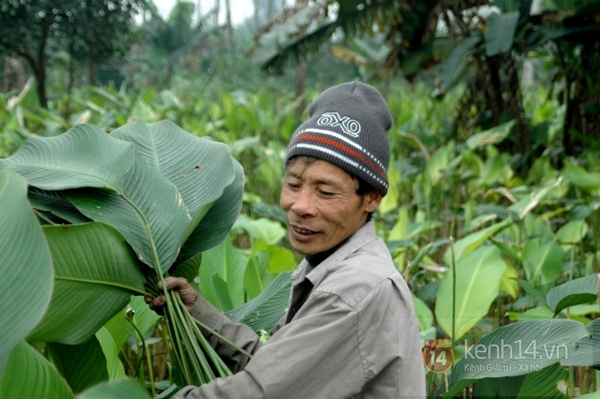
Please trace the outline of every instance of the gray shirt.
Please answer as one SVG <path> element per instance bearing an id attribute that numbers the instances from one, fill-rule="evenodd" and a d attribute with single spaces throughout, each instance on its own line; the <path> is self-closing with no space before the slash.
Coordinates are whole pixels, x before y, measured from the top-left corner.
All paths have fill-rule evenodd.
<path id="1" fill-rule="evenodd" d="M 219 354 L 230 361 L 236 374 L 227 378 L 220 378 L 199 387 L 184 387 L 174 398 L 203 398 L 207 399 L 252 398 L 288 399 L 353 398 L 385 399 L 390 398 L 425 398 L 425 386 L 418 327 L 409 290 L 393 263 L 387 247 L 376 235 L 373 222 L 368 222 L 307 276 L 306 271 L 307 262 L 303 261 L 292 275 L 293 286 L 288 314 L 274 327 L 272 337 L 264 345 L 248 326 L 233 323 L 200 296 L 192 310 L 192 315 L 253 354 L 251 360 L 211 338 Z"/>

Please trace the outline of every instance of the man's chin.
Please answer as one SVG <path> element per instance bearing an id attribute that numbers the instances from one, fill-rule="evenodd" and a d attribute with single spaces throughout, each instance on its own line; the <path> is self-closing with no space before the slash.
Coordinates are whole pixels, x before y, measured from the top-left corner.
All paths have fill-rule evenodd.
<path id="1" fill-rule="evenodd" d="M 305 256 L 313 255 L 319 252 L 320 251 L 312 250 L 308 246 L 300 244 L 296 244 L 292 243 L 291 245 L 295 252 Z"/>

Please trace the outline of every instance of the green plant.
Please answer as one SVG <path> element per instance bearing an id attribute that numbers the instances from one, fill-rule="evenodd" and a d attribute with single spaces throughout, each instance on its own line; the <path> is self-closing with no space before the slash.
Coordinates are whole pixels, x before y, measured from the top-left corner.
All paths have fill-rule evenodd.
<path id="1" fill-rule="evenodd" d="M 43 258 L 37 263 L 45 268 L 46 274 L 36 273 L 32 280 L 47 287 L 38 301 L 22 300 L 32 317 L 11 335 L 10 343 L 2 348 L 8 354 L 21 339 L 77 345 L 89 345 L 90 340 L 105 323 L 128 303 L 130 294 L 145 295 L 144 281 L 150 282 L 151 292 L 155 295 L 160 292 L 168 298 L 166 313 L 177 366 L 175 380 L 179 383 L 200 383 L 213 378 L 213 366 L 224 375 L 230 374 L 208 344 L 176 294 L 158 289 L 157 284 L 167 274 L 185 276 L 192 279 L 197 272 L 196 255 L 225 239 L 239 212 L 243 189 L 243 175 L 240 165 L 229 156 L 226 145 L 195 137 L 167 121 L 151 125 L 135 122 L 113 131 L 110 136 L 91 125 L 78 125 L 59 137 L 29 140 L 11 157 L 0 160 L 4 181 L 20 186 L 20 190 L 3 190 L 4 195 L 22 210 L 23 216 L 13 219 L 19 225 L 27 220 L 41 243 L 34 252 Z M 2 264 L 18 267 L 30 262 L 25 257 L 15 264 L 13 252 L 30 253 L 29 240 L 21 240 L 20 246 L 3 252 Z M 3 284 L 3 297 L 9 298 L 20 286 Z M 60 364 L 59 355 L 66 353 L 49 345 L 54 364 Z M 49 306 L 47 300 L 52 281 L 49 267 L 54 269 L 54 291 Z M 14 209 L 4 206 L 1 214 L 6 218 L 14 218 Z M 86 385 L 73 376 L 71 387 Z M 44 227 L 36 226 L 30 206 Z M 46 314 L 32 331 L 33 325 L 41 313 Z M 25 188 L 28 184 L 29 205 L 25 197 Z M 11 387 L 11 381 L 3 380 L 3 386 Z M 2 234 L 3 240 L 12 238 L 7 234 Z M 25 279 L 24 284 L 37 287 Z"/>
<path id="2" fill-rule="evenodd" d="M 466 349 L 465 355 L 455 366 L 450 383 L 451 388 L 443 397 L 452 397 L 469 385 L 475 382 L 475 392 L 488 392 L 492 394 L 500 392 L 496 382 L 500 377 L 512 392 L 507 395 L 522 397 L 535 392 L 536 396 L 557 395 L 555 386 L 561 380 L 569 380 L 568 371 L 556 365 L 567 367 L 600 367 L 600 357 L 596 349 L 600 339 L 600 321 L 594 320 L 585 324 L 579 321 L 556 318 L 539 320 L 531 320 L 508 325 L 497 329 Z M 551 290 L 548 296 L 548 301 L 562 306 L 553 308 L 556 314 L 568 307 L 587 303 L 598 298 L 594 290 L 600 279 L 599 275 L 592 275 L 559 286 Z M 574 387 L 570 385 L 568 395 L 574 396 Z M 524 379 L 510 378 L 526 375 Z M 538 378 L 541 373 L 544 377 Z"/>

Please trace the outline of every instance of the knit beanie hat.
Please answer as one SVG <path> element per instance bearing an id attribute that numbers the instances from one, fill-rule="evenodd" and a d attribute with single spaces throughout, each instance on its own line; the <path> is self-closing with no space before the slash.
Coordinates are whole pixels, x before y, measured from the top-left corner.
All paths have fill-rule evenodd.
<path id="1" fill-rule="evenodd" d="M 333 164 L 368 183 L 384 196 L 387 194 L 389 185 L 387 173 L 390 157 L 390 147 L 386 133 L 392 124 L 392 118 L 386 103 L 378 91 L 369 85 L 358 82 L 349 82 L 332 87 L 323 92 L 309 107 L 309 119 L 300 126 L 293 135 L 288 148 L 286 163 L 293 157 L 302 155 L 317 158 Z"/>

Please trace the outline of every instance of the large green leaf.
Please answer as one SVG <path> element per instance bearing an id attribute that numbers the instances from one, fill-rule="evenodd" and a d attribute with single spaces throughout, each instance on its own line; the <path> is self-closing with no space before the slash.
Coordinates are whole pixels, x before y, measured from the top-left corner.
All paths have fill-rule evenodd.
<path id="1" fill-rule="evenodd" d="M 260 240 L 257 240 L 253 247 L 253 253 L 266 252 L 270 257 L 266 271 L 273 273 L 280 273 L 284 271 L 292 271 L 296 269 L 297 264 L 294 257 L 294 253 L 290 249 L 275 245 L 270 245 L 266 244 Z"/>
<path id="2" fill-rule="evenodd" d="M 530 285 L 534 286 L 551 282 L 556 280 L 563 266 L 564 252 L 561 247 L 548 239 L 534 238 L 527 242 L 523 250 L 523 263 L 527 279 Z"/>
<path id="3" fill-rule="evenodd" d="M 241 306 L 226 313 L 226 314 L 232 321 L 245 323 L 258 333 L 262 330 L 270 331 L 276 323 L 285 314 L 288 303 L 291 282 L 290 277 L 292 272 L 283 272 L 277 276 L 269 286 L 259 295 L 255 298 Z"/>
<path id="4" fill-rule="evenodd" d="M 47 138 L 36 138 L 26 141 L 21 148 L 8 158 L 0 160 L 0 167 L 13 170 L 25 177 L 30 185 L 47 190 L 60 190 L 69 188 L 92 187 L 109 188 L 115 190 L 120 190 L 125 182 L 124 175 L 133 165 L 134 147 L 129 143 L 112 139 L 97 127 L 89 125 L 77 125 L 65 133 L 57 137 Z"/>
<path id="5" fill-rule="evenodd" d="M 234 225 L 234 228 L 238 228 L 243 230 L 253 239 L 258 239 L 270 245 L 277 245 L 286 234 L 286 231 L 279 222 L 272 221 L 266 218 L 252 219 L 245 215 L 240 215 Z"/>
<path id="6" fill-rule="evenodd" d="M 13 351 L 8 359 L 5 371 L 0 381 L 0 398 L 5 399 L 19 398 L 52 399 L 74 399 L 74 396 L 64 379 L 61 378 L 54 367 L 40 354 L 32 347 L 23 340 Z"/>
<path id="7" fill-rule="evenodd" d="M 127 174 L 123 191 L 119 192 L 97 189 L 79 189 L 66 194 L 82 213 L 94 220 L 105 223 L 119 231 L 133 248 L 141 261 L 164 273 L 170 268 L 176 258 L 183 241 L 186 230 L 192 220 L 176 187 L 151 166 L 137 155 L 134 164 Z"/>
<path id="8" fill-rule="evenodd" d="M 469 58 L 472 53 L 481 40 L 479 37 L 472 36 L 466 38 L 460 42 L 447 59 L 443 61 L 440 67 L 441 71 L 441 86 L 439 89 L 440 93 L 446 93 L 455 86 L 468 63 Z"/>
<path id="9" fill-rule="evenodd" d="M 575 165 L 572 161 L 567 159 L 565 165 L 563 173 L 566 179 L 576 186 L 593 195 L 600 195 L 600 172 L 589 172 L 579 166 Z"/>
<path id="10" fill-rule="evenodd" d="M 412 295 L 413 304 L 415 309 L 416 316 L 419 324 L 419 330 L 424 331 L 433 326 L 433 314 L 428 305 L 422 300 L 416 296 Z"/>
<path id="11" fill-rule="evenodd" d="M 248 298 L 252 299 L 259 295 L 263 291 L 263 287 L 261 278 L 261 274 L 259 266 L 259 254 L 254 254 L 249 258 L 244 274 L 244 289 Z"/>
<path id="12" fill-rule="evenodd" d="M 35 142 L 19 157 L 17 153 L 2 163 L 17 168 L 36 187 L 48 190 L 87 187 L 92 188 L 70 191 L 67 196 L 85 216 L 110 225 L 122 233 L 143 262 L 164 273 L 173 264 L 186 237 L 193 229 L 192 216 L 196 223 L 210 207 L 210 203 L 220 196 L 222 189 L 214 190 L 215 185 L 225 187 L 232 178 L 231 158 L 227 155 L 225 165 L 216 165 L 225 171 L 226 177 L 211 176 L 211 181 L 197 187 L 184 178 L 190 170 L 187 162 L 176 174 L 173 168 L 166 168 L 185 189 L 189 202 L 201 207 L 193 216 L 184 204 L 182 195 L 172 183 L 140 155 L 136 155 L 136 150 L 133 144 L 106 135 L 96 128 L 89 126 L 71 130 L 66 134 L 50 141 Z M 194 198 L 202 198 L 210 202 L 201 206 Z M 194 196 L 189 189 L 193 187 L 202 194 Z M 84 155 L 71 157 L 71 152 Z M 196 160 L 185 159 L 188 163 Z M 96 149 L 86 151 L 88 147 Z M 139 152 L 145 154 L 142 147 Z M 20 167 L 21 162 L 27 167 Z M 161 152 L 161 160 L 165 157 Z"/>
<path id="13" fill-rule="evenodd" d="M 200 269 L 200 288 L 203 295 L 214 305 L 224 311 L 231 310 L 223 307 L 224 302 L 230 301 L 233 307 L 240 306 L 244 301 L 244 288 L 243 283 L 244 273 L 247 261 L 243 254 L 233 246 L 228 239 L 221 244 L 203 253 L 202 262 Z M 226 295 L 221 298 L 219 296 L 218 287 L 215 286 L 215 279 L 212 275 L 217 275 L 225 284 Z"/>
<path id="14" fill-rule="evenodd" d="M 548 186 L 542 187 L 534 190 L 516 203 L 507 208 L 520 219 L 518 220 L 523 220 L 540 202 L 556 188 L 563 184 L 563 179 L 559 178 Z"/>
<path id="15" fill-rule="evenodd" d="M 28 198 L 31 205 L 34 209 L 39 210 L 46 211 L 64 220 L 59 220 L 57 224 L 62 224 L 66 221 L 73 224 L 85 223 L 91 221 L 91 220 L 80 213 L 77 209 L 64 195 L 61 191 L 56 191 L 44 190 L 34 187 L 29 187 L 28 192 Z"/>
<path id="16" fill-rule="evenodd" d="M 507 312 L 507 316 L 512 320 L 524 321 L 525 320 L 531 320 L 548 319 L 553 317 L 553 312 L 546 306 L 538 306 L 538 307 L 527 309 L 524 313 L 511 312 Z"/>
<path id="17" fill-rule="evenodd" d="M 253 62 L 261 64 L 263 68 L 267 68 L 279 63 L 281 67 L 287 51 L 298 46 L 298 42 L 304 39 L 318 37 L 322 35 L 328 38 L 337 26 L 336 21 L 322 18 L 318 18 L 320 13 L 320 5 L 316 4 L 307 5 L 297 11 L 280 23 L 275 24 L 266 32 L 261 35 L 258 40 L 258 46 L 252 51 L 252 58 Z"/>
<path id="18" fill-rule="evenodd" d="M 192 135 L 171 122 L 166 120 L 153 124 L 145 124 L 139 121 L 128 124 L 112 132 L 110 136 L 134 143 L 137 153 L 177 187 L 187 208 L 194 219 L 198 221 L 202 218 L 214 202 L 222 195 L 225 188 L 230 185 L 234 178 L 234 162 L 229 154 L 227 145 Z"/>
<path id="19" fill-rule="evenodd" d="M 502 221 L 494 224 L 476 232 L 470 234 L 456 241 L 454 245 L 455 257 L 455 261 L 457 262 L 461 259 L 481 246 L 488 239 L 512 223 L 510 219 L 506 219 Z M 451 267 L 452 264 L 452 257 L 451 248 L 449 247 L 444 255 L 444 262 Z"/>
<path id="20" fill-rule="evenodd" d="M 484 147 L 488 145 L 493 145 L 503 141 L 509 134 L 515 122 L 512 120 L 510 121 L 481 132 L 476 133 L 468 137 L 465 143 L 469 149 L 475 149 L 480 147 Z"/>
<path id="21" fill-rule="evenodd" d="M 511 297 L 516 299 L 518 294 L 518 281 L 519 273 L 517 269 L 511 265 L 507 264 L 501 280 L 500 289 L 510 295 Z"/>
<path id="22" fill-rule="evenodd" d="M 559 390 L 559 381 L 566 381 L 569 377 L 569 371 L 557 364 L 555 364 L 545 368 L 537 367 L 530 372 L 525 378 L 519 391 L 518 398 L 566 398 L 567 396 Z"/>
<path id="23" fill-rule="evenodd" d="M 453 290 L 452 269 L 442 278 L 438 292 L 435 308 L 435 313 L 437 321 L 447 335 L 456 340 L 462 336 L 482 318 L 487 313 L 492 302 L 498 294 L 500 282 L 505 268 L 505 264 L 496 247 L 483 247 L 462 258 L 456 265 L 456 297 L 454 318 L 456 335 L 453 336 L 452 327 L 453 313 L 452 306 Z"/>
<path id="24" fill-rule="evenodd" d="M 110 381 L 118 379 L 125 378 L 126 376 L 123 364 L 119 357 L 120 347 L 115 342 L 109 331 L 104 327 L 96 332 L 95 337 L 100 344 L 106 362 L 106 366 L 108 374 L 108 378 Z"/>
<path id="25" fill-rule="evenodd" d="M 186 278 L 189 282 L 193 282 L 198 275 L 199 269 L 202 259 L 202 253 L 199 253 L 194 257 L 177 264 L 173 269 L 169 271 L 172 276 L 177 277 L 182 277 Z"/>
<path id="26" fill-rule="evenodd" d="M 47 347 L 52 357 L 53 363 L 62 376 L 66 380 L 73 391 L 76 394 L 100 382 L 107 381 L 109 376 L 105 357 L 98 339 L 94 336 L 85 343 L 77 345 L 69 345 L 53 343 L 48 343 Z"/>
<path id="27" fill-rule="evenodd" d="M 71 344 L 84 343 L 91 338 L 97 330 L 128 303 L 131 293 L 144 294 L 143 284 L 145 279 L 135 255 L 120 234 L 110 227 L 100 223 L 95 222 L 81 225 L 53 226 L 44 226 L 44 232 L 52 254 L 55 272 L 54 290 L 49 308 L 38 326 L 31 333 L 28 339 Z"/>
<path id="28" fill-rule="evenodd" d="M 229 310 L 234 308 L 232 300 L 229 294 L 229 289 L 226 282 L 216 273 L 213 273 L 211 277 L 211 282 L 216 294 L 216 297 L 219 302 L 219 308 L 226 310 Z"/>
<path id="29" fill-rule="evenodd" d="M 526 376 L 515 376 L 513 377 L 491 378 L 485 378 L 477 381 L 474 385 L 473 391 L 474 397 L 489 398 L 500 398 L 504 399 L 513 398 L 517 398 L 521 386 L 525 377 Z"/>
<path id="30" fill-rule="evenodd" d="M 425 177 L 428 184 L 435 185 L 443 178 L 446 170 L 454 154 L 454 146 L 451 144 L 444 146 L 437 149 L 426 164 L 423 174 Z"/>
<path id="31" fill-rule="evenodd" d="M 512 48 L 520 13 L 517 11 L 500 14 L 494 13 L 487 18 L 487 28 L 484 34 L 486 51 L 486 55 L 490 57 L 509 51 Z"/>
<path id="32" fill-rule="evenodd" d="M 547 299 L 548 306 L 557 314 L 567 307 L 591 302 L 597 300 L 597 287 L 600 283 L 600 275 L 595 274 L 589 276 L 573 280 L 553 288 L 548 292 Z"/>
<path id="33" fill-rule="evenodd" d="M 589 335 L 584 325 L 577 321 L 562 319 L 548 319 L 520 322 L 501 327 L 491 332 L 475 344 L 467 346 L 464 356 L 454 366 L 450 384 L 451 388 L 445 396 L 452 397 L 470 383 L 479 379 L 522 375 L 541 370 L 566 358 L 570 358 L 575 351 L 578 341 Z"/>
<path id="34" fill-rule="evenodd" d="M 114 315 L 108 322 L 104 324 L 103 328 L 107 330 L 111 337 L 117 348 L 121 348 L 121 346 L 125 343 L 127 336 L 127 324 L 125 316 L 125 310 L 124 310 Z M 136 296 L 132 298 L 142 298 L 140 297 Z"/>
<path id="35" fill-rule="evenodd" d="M 390 231 L 388 236 L 387 241 L 394 241 L 403 240 L 408 238 L 408 232 L 409 218 L 408 209 L 405 207 L 400 207 L 398 210 L 398 219 Z"/>
<path id="36" fill-rule="evenodd" d="M 24 178 L 10 171 L 0 169 L 0 272 L 3 277 L 0 281 L 0 300 L 3 308 L 0 323 L 0 376 L 11 351 L 30 331 L 41 318 L 50 300 L 52 289 L 52 278 L 53 274 L 51 256 L 42 231 L 26 198 L 27 184 Z"/>
<path id="37" fill-rule="evenodd" d="M 199 253 L 211 248 L 221 243 L 227 236 L 238 217 L 241 209 L 244 190 L 244 177 L 243 170 L 240 164 L 236 162 L 234 164 L 234 179 L 230 185 L 225 188 L 222 195 L 213 205 L 189 237 L 183 246 L 178 258 L 179 261 L 190 259 Z"/>
<path id="38" fill-rule="evenodd" d="M 566 358 L 561 360 L 561 364 L 564 366 L 583 366 L 581 367 L 593 366 L 597 368 L 600 364 L 600 319 L 597 319 L 587 325 L 586 328 L 589 332 L 589 336 L 584 337 L 577 342 L 576 345 L 577 350 Z"/>
<path id="39" fill-rule="evenodd" d="M 390 164 L 387 171 L 388 175 L 389 186 L 388 193 L 382 200 L 378 208 L 378 214 L 384 215 L 388 213 L 393 211 L 397 211 L 401 191 L 399 187 L 399 182 L 401 179 L 401 174 L 399 170 L 395 167 L 394 162 L 390 162 Z"/>
<path id="40" fill-rule="evenodd" d="M 556 233 L 556 238 L 560 243 L 564 245 L 575 244 L 581 241 L 585 236 L 588 230 L 588 224 L 583 220 L 574 220 L 569 222 L 560 228 Z"/>
<path id="41" fill-rule="evenodd" d="M 147 392 L 135 381 L 127 379 L 121 379 L 119 380 L 102 383 L 95 386 L 78 395 L 78 399 L 113 399 L 117 398 L 138 399 L 151 399 Z"/>

